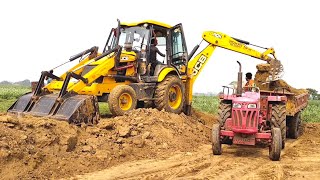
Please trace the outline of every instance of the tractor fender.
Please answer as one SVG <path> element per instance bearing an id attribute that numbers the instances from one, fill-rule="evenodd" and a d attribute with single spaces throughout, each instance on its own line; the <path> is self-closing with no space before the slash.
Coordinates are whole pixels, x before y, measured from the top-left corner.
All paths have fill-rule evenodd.
<path id="1" fill-rule="evenodd" d="M 168 74 L 172 74 L 176 75 L 180 78 L 181 78 L 179 74 L 176 69 L 175 69 L 171 67 L 165 67 L 167 68 L 163 68 L 160 73 L 159 73 L 157 82 L 162 82 Z"/>

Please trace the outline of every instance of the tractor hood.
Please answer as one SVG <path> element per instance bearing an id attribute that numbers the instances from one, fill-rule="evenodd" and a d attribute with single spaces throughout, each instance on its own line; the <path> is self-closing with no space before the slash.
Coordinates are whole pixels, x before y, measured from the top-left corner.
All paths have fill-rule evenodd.
<path id="1" fill-rule="evenodd" d="M 233 102 L 236 103 L 242 102 L 249 103 L 257 103 L 258 101 L 259 100 L 247 97 L 237 97 L 235 98 L 234 98 Z"/>

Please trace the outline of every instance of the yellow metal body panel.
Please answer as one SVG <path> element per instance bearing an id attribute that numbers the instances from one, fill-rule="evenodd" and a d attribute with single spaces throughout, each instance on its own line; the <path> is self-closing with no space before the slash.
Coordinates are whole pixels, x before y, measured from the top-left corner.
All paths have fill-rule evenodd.
<path id="1" fill-rule="evenodd" d="M 162 82 L 163 80 L 169 73 L 174 71 L 175 73 L 176 71 L 174 68 L 170 67 L 167 68 L 163 69 L 158 76 L 158 82 Z"/>
<path id="2" fill-rule="evenodd" d="M 186 91 L 186 101 L 188 105 L 191 105 L 192 99 L 193 89 L 193 85 L 196 79 L 199 75 L 211 56 L 216 47 L 216 46 L 210 44 L 197 55 L 191 60 L 189 61 L 188 66 L 187 72 Z"/>
<path id="3" fill-rule="evenodd" d="M 54 80 L 44 88 L 51 92 L 59 92 L 62 88 L 67 72 L 73 72 L 77 74 L 81 74 L 84 69 L 85 65 L 96 66 L 82 77 L 86 78 L 89 82 L 86 84 L 80 80 L 75 81 L 71 80 L 68 85 L 68 92 L 72 91 L 81 94 L 95 95 L 100 96 L 104 93 L 110 93 L 112 89 L 116 86 L 120 84 L 129 84 L 129 81 L 118 83 L 112 78 L 106 75 L 113 75 L 118 73 L 111 69 L 113 69 L 115 65 L 114 53 L 111 54 L 97 61 L 93 59 L 85 59 L 65 73 L 60 77 L 64 80 L 60 81 Z M 126 69 L 126 76 L 135 76 L 135 66 L 136 56 L 137 56 L 135 52 L 131 52 L 123 51 L 120 57 L 120 63 L 130 63 L 135 65 Z M 102 83 L 95 83 L 94 81 L 101 76 L 105 76 Z"/>
<path id="4" fill-rule="evenodd" d="M 94 81 L 101 76 L 106 76 L 109 71 L 109 70 L 113 68 L 115 64 L 115 58 L 114 56 L 110 58 L 106 57 L 105 57 L 99 60 L 100 62 L 101 60 L 101 64 L 97 66 L 90 71 L 86 74 L 83 77 L 87 79 L 89 84 L 93 83 L 93 81 Z M 68 88 L 68 91 L 80 92 L 80 90 L 87 86 L 83 81 L 79 81 L 79 82 L 72 86 L 73 87 Z"/>
<path id="5" fill-rule="evenodd" d="M 167 28 L 171 28 L 173 27 L 169 25 L 164 23 L 152 20 L 144 20 L 144 21 L 132 23 L 127 23 L 121 22 L 121 25 L 128 26 L 136 26 L 147 23 L 148 24 L 152 24 L 160 26 Z"/>

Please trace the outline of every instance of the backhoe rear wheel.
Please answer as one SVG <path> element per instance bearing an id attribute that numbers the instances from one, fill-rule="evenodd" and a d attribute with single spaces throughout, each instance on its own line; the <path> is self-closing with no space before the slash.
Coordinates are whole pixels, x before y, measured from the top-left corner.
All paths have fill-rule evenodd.
<path id="1" fill-rule="evenodd" d="M 272 108 L 271 121 L 271 128 L 280 128 L 282 140 L 282 150 L 285 146 L 286 132 L 286 108 L 285 104 L 273 104 Z"/>
<path id="2" fill-rule="evenodd" d="M 118 116 L 122 115 L 126 112 L 127 112 L 136 108 L 137 104 L 137 99 L 136 94 L 133 88 L 127 85 L 118 85 L 111 91 L 109 96 L 108 99 L 108 103 L 110 111 L 113 115 Z"/>
<path id="3" fill-rule="evenodd" d="M 182 112 L 183 106 L 185 98 L 184 95 L 184 90 L 181 79 L 175 75 L 168 75 L 163 81 L 159 83 L 156 87 L 154 98 L 155 98 L 154 102 L 155 106 L 158 110 L 162 110 L 163 109 L 168 112 L 177 113 L 177 114 Z"/>

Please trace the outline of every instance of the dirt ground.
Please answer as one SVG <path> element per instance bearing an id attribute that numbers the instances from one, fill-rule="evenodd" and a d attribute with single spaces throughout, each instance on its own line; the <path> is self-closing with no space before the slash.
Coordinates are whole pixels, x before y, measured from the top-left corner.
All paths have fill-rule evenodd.
<path id="1" fill-rule="evenodd" d="M 70 125 L 66 122 L 42 118 L 26 117 L 17 117 L 4 114 L 0 115 L 0 179 L 125 179 L 302 179 L 315 179 L 320 178 L 320 124 L 305 124 L 304 135 L 297 140 L 288 140 L 281 156 L 281 161 L 277 162 L 270 161 L 268 157 L 268 148 L 254 148 L 238 146 L 223 146 L 223 154 L 219 156 L 212 156 L 209 133 L 211 125 L 215 122 L 216 117 L 200 112 L 194 112 L 192 117 L 167 113 L 153 109 L 138 109 L 130 113 L 120 117 L 102 119 L 98 125 L 93 127 L 83 125 L 81 127 Z"/>

